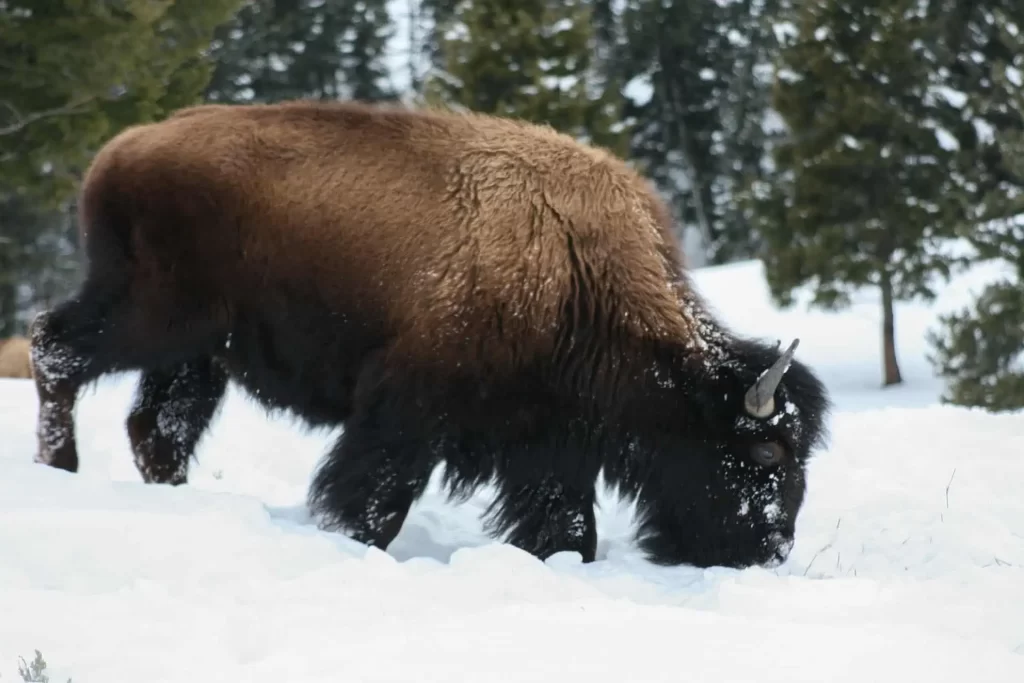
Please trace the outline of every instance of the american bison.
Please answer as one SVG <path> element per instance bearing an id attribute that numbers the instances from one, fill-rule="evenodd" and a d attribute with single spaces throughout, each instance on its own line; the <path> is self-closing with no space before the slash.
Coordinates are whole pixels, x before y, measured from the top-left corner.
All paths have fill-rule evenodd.
<path id="1" fill-rule="evenodd" d="M 292 102 L 272 105 L 202 105 L 121 133 L 97 153 L 81 189 L 80 226 L 89 272 L 79 293 L 34 320 L 31 339 L 40 401 L 38 460 L 74 472 L 78 464 L 72 414 L 78 388 L 104 374 L 137 369 L 143 373 L 126 428 L 144 482 L 185 484 L 192 451 L 217 410 L 230 378 L 269 409 L 288 409 L 312 426 L 344 426 L 316 472 L 307 501 L 320 525 L 384 549 L 393 540 L 436 465 L 443 464 L 446 489 L 455 500 L 492 481 L 497 495 L 485 518 L 493 534 L 541 558 L 567 550 L 595 559 L 595 484 L 600 476 L 638 503 L 638 543 L 655 563 L 740 566 L 777 563 L 787 557 L 805 490 L 805 464 L 822 439 L 829 402 L 823 384 L 785 348 L 735 336 L 718 323 L 686 278 L 668 213 L 648 183 L 618 158 L 542 126 L 480 115 L 357 103 Z"/>
<path id="2" fill-rule="evenodd" d="M 0 340 L 0 378 L 7 378 L 28 379 L 32 377 L 32 371 L 30 357 L 30 342 L 28 338 L 20 336 L 14 336 Z"/>

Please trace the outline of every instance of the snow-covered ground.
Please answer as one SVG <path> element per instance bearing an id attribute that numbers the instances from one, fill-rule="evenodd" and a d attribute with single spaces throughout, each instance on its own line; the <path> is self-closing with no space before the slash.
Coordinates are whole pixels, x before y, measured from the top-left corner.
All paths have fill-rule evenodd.
<path id="1" fill-rule="evenodd" d="M 29 382 L 0 380 L 0 681 L 18 681 L 17 661 L 41 649 L 54 683 L 203 682 L 303 683 L 553 681 L 877 682 L 1024 682 L 1024 415 L 999 416 L 937 405 L 939 385 L 926 362 L 924 336 L 939 312 L 959 305 L 993 273 L 982 269 L 957 279 L 933 306 L 900 305 L 897 312 L 898 349 L 907 386 L 882 391 L 877 295 L 865 290 L 851 310 L 838 313 L 776 310 L 768 300 L 759 263 L 699 270 L 696 283 L 735 329 L 775 339 L 801 337 L 799 355 L 821 372 L 836 400 L 831 446 L 814 464 L 794 550 L 785 565 L 772 570 L 656 568 L 643 561 L 629 541 L 630 508 L 606 498 L 599 513 L 599 561 L 585 566 L 566 554 L 544 562 L 484 537 L 478 517 L 487 494 L 456 507 L 431 492 L 415 506 L 402 533 L 387 554 L 313 528 L 301 506 L 311 470 L 331 435 L 305 432 L 288 419 L 270 419 L 234 393 L 202 446 L 189 487 L 144 487 L 133 467 L 123 426 L 135 376 L 118 377 L 84 396 L 78 415 L 82 471 L 76 476 L 33 464 L 36 399 Z"/>

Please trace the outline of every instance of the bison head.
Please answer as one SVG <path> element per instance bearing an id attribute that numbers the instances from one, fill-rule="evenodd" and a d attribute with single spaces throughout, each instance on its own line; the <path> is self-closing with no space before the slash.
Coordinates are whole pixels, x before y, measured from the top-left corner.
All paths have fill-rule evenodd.
<path id="1" fill-rule="evenodd" d="M 703 567 L 715 565 L 737 567 L 778 564 L 786 559 L 794 541 L 795 522 L 805 494 L 805 467 L 813 449 L 823 440 L 828 401 L 823 385 L 806 366 L 795 360 L 796 340 L 786 350 L 751 341 L 731 342 L 719 362 L 703 363 L 701 369 L 681 372 L 674 388 L 677 420 L 658 429 L 659 442 L 650 446 L 655 454 L 638 500 L 641 526 L 640 541 L 653 560 L 669 564 L 684 563 Z"/>

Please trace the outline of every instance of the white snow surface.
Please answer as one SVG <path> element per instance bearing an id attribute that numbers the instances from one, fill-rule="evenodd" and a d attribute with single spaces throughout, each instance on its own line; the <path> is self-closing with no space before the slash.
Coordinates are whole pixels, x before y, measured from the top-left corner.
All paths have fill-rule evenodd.
<path id="1" fill-rule="evenodd" d="M 878 294 L 867 290 L 843 313 L 776 309 L 769 301 L 759 262 L 697 270 L 694 281 L 734 330 L 786 343 L 800 336 L 798 356 L 820 372 L 836 400 L 829 448 L 814 461 L 793 552 L 786 563 L 772 570 L 651 566 L 630 540 L 631 509 L 606 494 L 599 512 L 599 560 L 586 566 L 568 552 L 544 562 L 483 535 L 479 518 L 489 491 L 460 506 L 443 500 L 435 486 L 416 504 L 398 539 L 386 553 L 314 528 L 302 505 L 311 472 L 333 433 L 307 432 L 288 418 L 268 417 L 235 390 L 200 448 L 189 486 L 144 486 L 134 468 L 123 426 L 136 376 L 124 374 L 83 395 L 77 415 L 82 470 L 73 475 L 33 463 L 36 397 L 29 381 L 0 380 L 0 681 L 17 681 L 17 661 L 41 650 L 54 683 L 135 683 L 247 681 L 252 683 L 577 681 L 854 682 L 1024 682 L 1024 417 L 940 406 L 923 336 L 941 312 L 965 305 L 968 294 L 1000 274 L 990 266 L 961 275 L 930 305 L 900 304 L 895 321 L 905 386 L 882 390 Z"/>

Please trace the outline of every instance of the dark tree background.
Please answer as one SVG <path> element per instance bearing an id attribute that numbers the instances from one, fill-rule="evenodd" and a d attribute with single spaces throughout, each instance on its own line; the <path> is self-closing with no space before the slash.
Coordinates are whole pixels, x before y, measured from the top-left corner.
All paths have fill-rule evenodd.
<path id="1" fill-rule="evenodd" d="M 796 32 L 780 49 L 780 73 L 772 100 L 791 132 L 791 138 L 774 149 L 778 175 L 764 188 L 757 223 L 766 243 L 765 258 L 768 281 L 773 293 L 784 302 L 795 285 L 813 283 L 814 303 L 831 308 L 848 305 L 851 293 L 865 286 L 877 286 L 882 310 L 883 385 L 902 382 L 895 344 L 895 301 L 936 295 L 936 276 L 948 276 L 952 258 L 945 248 L 955 233 L 959 211 L 949 199 L 947 183 L 953 153 L 925 122 L 934 114 L 922 95 L 928 83 L 930 63 L 920 47 L 931 29 L 927 18 L 917 14 L 918 0 L 832 0 L 802 3 L 793 13 Z"/>
<path id="2" fill-rule="evenodd" d="M 1024 3 L 1007 0 L 734 0 L 728 3 L 679 0 L 117 0 L 84 3 L 65 0 L 6 0 L 0 3 L 0 337 L 23 332 L 32 314 L 71 292 L 80 273 L 73 200 L 83 170 L 98 147 L 123 128 L 201 101 L 240 103 L 305 98 L 444 104 L 539 121 L 614 151 L 651 177 L 670 204 L 691 266 L 760 258 L 775 301 L 787 306 L 797 288 L 812 290 L 815 305 L 841 308 L 864 287 L 879 297 L 881 385 L 901 384 L 898 302 L 932 297 L 958 267 L 987 260 L 1004 265 L 1008 276 L 941 321 L 930 334 L 935 370 L 948 381 L 947 401 L 998 410 L 1024 406 L 1019 350 L 1024 343 L 1024 166 Z"/>

